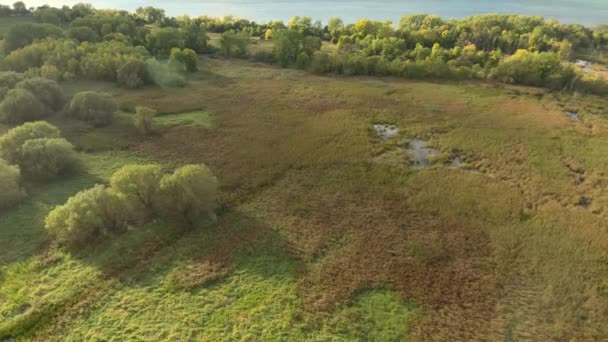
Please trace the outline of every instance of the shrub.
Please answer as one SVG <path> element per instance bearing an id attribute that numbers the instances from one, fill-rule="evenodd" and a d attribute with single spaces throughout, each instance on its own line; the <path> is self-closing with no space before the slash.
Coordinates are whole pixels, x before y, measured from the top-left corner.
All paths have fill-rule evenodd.
<path id="1" fill-rule="evenodd" d="M 296 61 L 296 67 L 299 69 L 307 69 L 311 62 L 310 58 L 308 54 L 304 52 L 302 52 L 297 56 Z"/>
<path id="2" fill-rule="evenodd" d="M 157 200 L 160 182 L 162 175 L 162 170 L 160 166 L 156 165 L 129 165 L 123 167 L 114 173 L 110 180 L 110 184 L 113 190 L 117 191 L 125 196 L 134 212 L 139 212 L 143 211 L 148 214 L 145 216 L 153 215 L 157 208 L 156 204 Z"/>
<path id="3" fill-rule="evenodd" d="M 63 205 L 55 207 L 47 216 L 45 220 L 45 228 L 59 243 L 72 246 L 95 241 L 100 239 L 107 235 L 119 233 L 125 230 L 128 219 L 128 213 L 123 196 L 101 185 L 97 185 L 92 188 L 78 193 L 72 197 Z"/>
<path id="4" fill-rule="evenodd" d="M 11 90 L 14 86 L 25 78 L 24 74 L 11 71 L 8 71 L 4 72 L 0 72 L 0 87 L 5 87 Z"/>
<path id="5" fill-rule="evenodd" d="M 0 120 L 6 123 L 15 124 L 23 123 L 24 122 L 38 120 L 49 115 L 49 109 L 30 92 L 24 89 L 13 89 L 8 91 L 4 98 L 0 104 Z"/>
<path id="6" fill-rule="evenodd" d="M 16 84 L 16 88 L 27 90 L 33 94 L 36 98 L 50 109 L 54 111 L 60 110 L 64 106 L 65 100 L 63 90 L 55 81 L 39 77 L 26 79 Z"/>
<path id="7" fill-rule="evenodd" d="M 184 87 L 187 83 L 185 78 L 181 75 L 172 70 L 165 64 L 161 63 L 154 59 L 150 59 L 146 61 L 146 71 L 154 83 L 162 87 Z"/>
<path id="8" fill-rule="evenodd" d="M 92 29 L 88 27 L 84 26 L 80 26 L 78 27 L 72 27 L 67 30 L 67 37 L 71 39 L 77 40 L 79 42 L 96 42 L 99 38 L 98 34 Z"/>
<path id="9" fill-rule="evenodd" d="M 96 126 L 104 126 L 108 125 L 112 122 L 114 114 L 117 110 L 117 104 L 111 97 L 109 94 L 102 93 L 98 93 L 91 91 L 84 91 L 76 94 L 71 101 L 67 112 L 69 116 L 88 122 Z"/>
<path id="10" fill-rule="evenodd" d="M 47 138 L 49 139 L 60 138 L 60 132 L 56 127 L 51 125 L 44 121 L 39 121 L 37 122 L 26 123 L 8 131 L 7 133 L 0 137 L 0 158 L 3 158 L 11 164 L 17 164 L 20 159 L 22 152 L 22 147 L 26 141 L 32 139 Z"/>
<path id="11" fill-rule="evenodd" d="M 187 165 L 176 170 L 173 174 L 164 176 L 160 183 L 160 195 L 161 207 L 165 217 L 178 223 L 193 226 L 202 219 L 206 217 L 215 218 L 214 212 L 217 207 L 218 181 L 208 168 L 204 165 Z"/>
<path id="12" fill-rule="evenodd" d="M 18 163 L 25 177 L 29 179 L 41 181 L 48 180 L 75 170 L 79 164 L 79 159 L 71 143 L 64 139 L 60 138 L 50 139 L 46 138 L 26 140 L 21 149 L 21 156 Z"/>
<path id="13" fill-rule="evenodd" d="M 156 111 L 148 107 L 138 106 L 136 109 L 134 125 L 138 130 L 141 134 L 146 135 L 153 133 L 155 129 L 154 124 L 154 116 L 156 113 Z"/>
<path id="14" fill-rule="evenodd" d="M 173 70 L 179 71 L 183 71 L 194 72 L 198 70 L 198 57 L 194 51 L 190 49 L 186 49 L 180 50 L 179 48 L 175 48 L 171 50 L 171 54 L 169 64 Z"/>
<path id="15" fill-rule="evenodd" d="M 141 87 L 146 83 L 147 78 L 146 65 L 142 60 L 135 59 L 127 62 L 117 69 L 117 80 L 118 84 L 126 88 L 133 89 Z"/>
<path id="16" fill-rule="evenodd" d="M 25 193 L 21 186 L 21 175 L 18 167 L 9 165 L 4 159 L 0 159 L 0 209 L 6 209 L 16 204 L 24 197 Z"/>

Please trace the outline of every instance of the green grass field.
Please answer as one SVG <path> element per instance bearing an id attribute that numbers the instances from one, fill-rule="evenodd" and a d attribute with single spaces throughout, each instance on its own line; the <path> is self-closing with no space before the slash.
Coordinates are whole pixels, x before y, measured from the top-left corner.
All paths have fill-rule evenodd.
<path id="1" fill-rule="evenodd" d="M 603 340 L 608 338 L 608 231 L 605 227 L 608 186 L 608 138 L 607 101 L 602 98 L 546 92 L 535 88 L 501 87 L 480 83 L 434 83 L 372 78 L 323 77 L 244 61 L 209 59 L 183 90 L 148 87 L 138 90 L 117 89 L 105 84 L 66 84 L 66 91 L 102 88 L 113 93 L 123 109 L 142 104 L 157 109 L 158 134 L 142 138 L 130 125 L 130 114 L 124 112 L 113 126 L 96 129 L 58 117 L 51 119 L 81 151 L 87 171 L 67 179 L 28 190 L 27 200 L 16 208 L 0 213 L 0 337 L 42 341 L 79 340 L 315 340 L 410 341 L 425 340 Z M 222 209 L 216 225 L 181 235 L 157 222 L 74 254 L 52 248 L 43 226 L 44 215 L 78 191 L 106 181 L 121 165 L 153 162 L 169 166 L 205 162 L 222 182 Z M 411 138 L 420 138 L 445 155 L 457 156 L 469 166 L 461 168 L 437 165 L 419 170 L 408 165 L 403 146 Z M 375 123 L 396 124 L 399 137 L 383 142 L 371 129 Z M 564 114 L 566 110 L 577 111 L 583 120 L 577 123 Z M 578 205 L 583 197 L 589 200 L 588 207 Z"/>

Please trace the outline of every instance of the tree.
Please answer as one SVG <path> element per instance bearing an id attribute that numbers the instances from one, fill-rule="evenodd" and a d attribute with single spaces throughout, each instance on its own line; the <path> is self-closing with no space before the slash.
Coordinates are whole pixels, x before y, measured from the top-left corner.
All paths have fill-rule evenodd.
<path id="1" fill-rule="evenodd" d="M 169 61 L 169 65 L 173 67 L 177 71 L 183 71 L 194 72 L 198 70 L 198 57 L 194 51 L 190 49 L 185 49 L 181 50 L 177 48 L 171 49 L 171 56 Z"/>
<path id="2" fill-rule="evenodd" d="M 333 18 L 329 19 L 328 26 L 328 30 L 332 38 L 332 43 L 337 43 L 340 36 L 341 35 L 344 28 L 344 24 L 341 18 Z"/>
<path id="3" fill-rule="evenodd" d="M 11 89 L 6 95 L 0 104 L 0 121 L 12 124 L 17 124 L 25 122 L 38 120 L 47 116 L 50 114 L 50 110 L 30 92 L 24 89 Z"/>
<path id="4" fill-rule="evenodd" d="M 68 108 L 67 114 L 72 117 L 88 122 L 96 126 L 104 126 L 108 125 L 112 122 L 114 114 L 118 109 L 116 103 L 109 94 L 90 91 L 85 91 L 76 94 L 71 101 Z"/>
<path id="5" fill-rule="evenodd" d="M 66 32 L 66 36 L 71 39 L 77 40 L 79 42 L 94 42 L 99 40 L 99 36 L 96 31 L 89 27 L 85 26 L 81 26 L 79 27 L 70 27 Z"/>
<path id="6" fill-rule="evenodd" d="M 61 244 L 82 247 L 82 244 L 96 241 L 106 236 L 119 233 L 124 231 L 129 217 L 129 213 L 123 196 L 102 185 L 97 185 L 90 189 L 82 191 L 69 198 L 65 204 L 54 208 L 45 219 L 45 229 Z"/>
<path id="7" fill-rule="evenodd" d="M 0 210 L 8 208 L 16 204 L 26 195 L 21 185 L 21 175 L 18 167 L 10 165 L 4 160 L 0 158 Z"/>
<path id="8" fill-rule="evenodd" d="M 18 1 L 13 4 L 13 13 L 18 16 L 24 16 L 30 14 L 30 12 L 23 1 Z"/>
<path id="9" fill-rule="evenodd" d="M 19 73 L 11 71 L 8 71 L 4 72 L 0 72 L 0 87 L 5 87 L 9 89 L 13 88 L 16 84 L 23 80 L 26 77 L 21 73 Z"/>
<path id="10" fill-rule="evenodd" d="M 37 139 L 30 139 L 26 141 L 21 148 L 21 155 L 18 164 L 25 178 L 38 181 L 46 181 L 64 175 L 77 169 L 80 164 L 78 156 L 71 143 L 64 139 L 60 138 L 49 139 L 47 138 L 41 138 Z"/>
<path id="11" fill-rule="evenodd" d="M 34 139 L 45 138 L 49 139 L 60 138 L 60 131 L 54 126 L 44 121 L 37 121 L 23 124 L 10 130 L 5 134 L 0 137 L 0 158 L 4 159 L 11 164 L 18 164 L 22 153 L 22 147 L 27 140 Z"/>
<path id="12" fill-rule="evenodd" d="M 20 23 L 12 26 L 8 31 L 5 36 L 4 49 L 7 54 L 14 50 L 18 49 L 30 44 L 36 40 L 39 40 L 47 38 L 59 38 L 63 36 L 63 30 L 59 27 L 51 24 L 31 23 Z"/>
<path id="13" fill-rule="evenodd" d="M 142 19 L 147 23 L 158 23 L 162 21 L 165 17 L 165 10 L 163 9 L 155 8 L 151 6 L 145 7 L 138 7 L 135 12 L 138 17 Z"/>
<path id="14" fill-rule="evenodd" d="M 236 57 L 245 56 L 248 50 L 248 46 L 250 42 L 250 37 L 247 33 L 243 32 L 236 33 L 232 29 L 223 33 L 220 42 L 220 50 L 223 55 L 228 56 L 232 56 Z"/>
<path id="15" fill-rule="evenodd" d="M 205 165 L 188 165 L 178 169 L 172 174 L 164 176 L 160 183 L 160 193 L 159 198 L 161 202 L 162 210 L 166 218 L 173 220 L 179 224 L 184 224 L 189 226 L 193 226 L 204 218 L 215 218 L 214 212 L 217 207 L 218 185 L 217 179 Z"/>
<path id="16" fill-rule="evenodd" d="M 145 212 L 144 219 L 153 216 L 157 213 L 159 208 L 158 203 L 159 199 L 158 194 L 161 180 L 163 175 L 160 165 L 129 165 L 123 167 L 114 173 L 110 179 L 110 185 L 112 189 L 124 195 L 132 211 L 137 212 Z"/>
<path id="17" fill-rule="evenodd" d="M 148 135 L 154 132 L 155 128 L 154 121 L 154 116 L 156 113 L 156 111 L 150 108 L 141 106 L 137 106 L 136 109 L 134 125 L 142 135 Z"/>
<path id="18" fill-rule="evenodd" d="M 299 69 L 307 69 L 311 62 L 310 56 L 307 53 L 303 52 L 302 52 L 300 53 L 299 53 L 296 59 L 296 67 Z"/>
<path id="19" fill-rule="evenodd" d="M 65 100 L 64 94 L 62 88 L 54 81 L 49 79 L 38 77 L 26 79 L 16 84 L 16 88 L 26 90 L 30 92 L 39 100 L 52 111 L 58 111 L 64 106 Z"/>
<path id="20" fill-rule="evenodd" d="M 118 84 L 124 87 L 129 89 L 133 89 L 141 87 L 145 84 L 148 78 L 146 70 L 145 62 L 139 59 L 131 59 L 118 68 L 117 73 L 117 80 Z"/>
<path id="21" fill-rule="evenodd" d="M 304 36 L 298 30 L 291 30 L 279 31 L 274 35 L 274 39 L 273 53 L 277 61 L 284 67 L 288 66 L 289 64 L 294 63 L 299 53 L 302 52 Z"/>
<path id="22" fill-rule="evenodd" d="M 156 28 L 151 31 L 146 37 L 147 47 L 151 50 L 154 55 L 158 57 L 162 57 L 169 56 L 171 49 L 176 48 L 183 48 L 185 43 L 184 38 L 180 31 L 176 28 L 172 27 L 166 27 L 162 28 Z"/>

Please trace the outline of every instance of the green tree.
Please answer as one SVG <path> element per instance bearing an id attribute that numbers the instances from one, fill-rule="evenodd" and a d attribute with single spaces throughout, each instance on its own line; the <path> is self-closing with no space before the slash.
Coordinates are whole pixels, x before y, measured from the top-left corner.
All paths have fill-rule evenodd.
<path id="1" fill-rule="evenodd" d="M 273 40 L 274 40 L 273 53 L 276 59 L 280 64 L 281 66 L 285 67 L 295 62 L 299 53 L 303 51 L 303 43 L 304 37 L 298 30 L 289 30 L 275 32 Z"/>
<path id="2" fill-rule="evenodd" d="M 9 53 L 14 50 L 18 49 L 30 44 L 36 40 L 39 40 L 47 38 L 59 38 L 63 36 L 63 30 L 59 27 L 51 24 L 29 23 L 19 23 L 11 27 L 5 35 L 4 47 L 5 53 Z"/>
<path id="3" fill-rule="evenodd" d="M 24 176 L 28 179 L 39 181 L 45 181 L 50 180 L 74 171 L 79 167 L 80 161 L 71 143 L 64 139 L 60 138 L 49 139 L 47 138 L 40 138 L 38 139 L 30 139 L 26 141 L 21 148 L 21 155 L 18 164 Z"/>
<path id="4" fill-rule="evenodd" d="M 55 81 L 39 77 L 26 79 L 16 84 L 16 88 L 26 90 L 32 93 L 35 97 L 52 111 L 58 111 L 64 106 L 65 102 L 64 94 L 62 88 Z"/>
<path id="5" fill-rule="evenodd" d="M 160 181 L 163 176 L 162 170 L 159 165 L 129 165 L 123 167 L 114 173 L 110 180 L 110 185 L 112 189 L 124 195 L 131 207 L 131 210 L 135 212 L 144 212 L 143 219 L 149 218 L 153 216 L 158 212 L 159 208 L 158 204 L 159 198 Z"/>
<path id="6" fill-rule="evenodd" d="M 18 164 L 22 153 L 22 147 L 27 140 L 43 138 L 52 139 L 61 137 L 60 131 L 54 126 L 44 121 L 38 121 L 36 122 L 30 122 L 14 128 L 10 130 L 5 134 L 0 137 L 0 158 L 4 159 L 11 164 Z"/>
<path id="7" fill-rule="evenodd" d="M 220 42 L 220 50 L 223 55 L 231 57 L 239 57 L 247 55 L 248 49 L 250 42 L 250 36 L 245 32 L 241 32 L 237 33 L 232 30 L 230 30 L 223 33 Z"/>
<path id="8" fill-rule="evenodd" d="M 155 131 L 154 116 L 157 112 L 155 110 L 147 107 L 141 106 L 137 106 L 136 109 L 134 124 L 138 131 L 143 135 L 149 135 Z"/>
<path id="9" fill-rule="evenodd" d="M 65 204 L 54 208 L 45 219 L 45 228 L 59 243 L 65 245 L 82 247 L 83 244 L 95 242 L 109 235 L 120 233 L 126 230 L 126 223 L 129 217 L 128 206 L 126 206 L 124 196 L 100 184 L 90 189 L 82 191 L 69 198 Z"/>
<path id="10" fill-rule="evenodd" d="M 71 39 L 77 40 L 79 42 L 95 42 L 99 40 L 99 36 L 96 31 L 89 27 L 85 26 L 81 26 L 79 27 L 70 27 L 66 32 L 66 36 Z"/>
<path id="11" fill-rule="evenodd" d="M 22 89 L 13 89 L 9 90 L 0 104 L 0 121 L 13 124 L 17 124 L 29 121 L 33 121 L 42 119 L 50 114 L 50 110 L 28 90 Z"/>
<path id="12" fill-rule="evenodd" d="M 109 94 L 90 91 L 85 91 L 76 94 L 71 101 L 68 108 L 67 114 L 72 117 L 88 122 L 96 126 L 104 126 L 108 125 L 112 122 L 114 115 L 118 108 L 116 103 Z"/>
<path id="13" fill-rule="evenodd" d="M 205 218 L 215 218 L 215 211 L 217 207 L 218 187 L 218 182 L 216 178 L 205 165 L 188 165 L 178 169 L 172 174 L 164 176 L 160 183 L 160 193 L 159 198 L 161 202 L 162 209 L 165 217 L 181 225 L 193 226 Z"/>
<path id="14" fill-rule="evenodd" d="M 141 87 L 145 84 L 148 78 L 146 70 L 145 62 L 139 59 L 131 59 L 118 68 L 117 73 L 117 80 L 118 84 L 124 87 L 129 89 L 133 89 Z"/>
<path id="15" fill-rule="evenodd" d="M 16 204 L 26 195 L 21 185 L 21 175 L 18 167 L 10 165 L 4 160 L 0 158 L 0 210 L 8 208 Z"/>
<path id="16" fill-rule="evenodd" d="M 185 43 L 184 37 L 178 28 L 171 27 L 166 27 L 162 28 L 154 28 L 146 37 L 147 46 L 156 57 L 164 57 L 169 56 L 172 49 L 175 48 L 183 48 Z"/>
<path id="17" fill-rule="evenodd" d="M 175 48 L 171 50 L 171 54 L 169 64 L 174 70 L 179 71 L 183 71 L 194 72 L 198 70 L 198 57 L 194 51 L 190 49 L 186 49 L 180 50 L 179 48 Z"/>

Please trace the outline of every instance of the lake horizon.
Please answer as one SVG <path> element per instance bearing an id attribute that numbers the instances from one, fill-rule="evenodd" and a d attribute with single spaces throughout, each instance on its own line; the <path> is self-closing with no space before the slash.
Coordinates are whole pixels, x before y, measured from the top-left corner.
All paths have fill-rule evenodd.
<path id="1" fill-rule="evenodd" d="M 595 26 L 608 23 L 608 3 L 604 0 L 578 0 L 574 1 L 560 0 L 504 0 L 499 3 L 489 3 L 484 0 L 391 0 L 371 4 L 365 1 L 349 1 L 341 0 L 327 1 L 241 0 L 178 1 L 170 3 L 156 0 L 152 1 L 131 1 L 103 0 L 89 2 L 97 9 L 118 9 L 132 11 L 141 6 L 152 6 L 165 9 L 167 15 L 174 16 L 178 15 L 223 17 L 229 15 L 259 22 L 267 22 L 273 20 L 287 21 L 293 16 L 308 16 L 326 23 L 330 17 L 339 17 L 349 24 L 363 18 L 383 21 L 387 20 L 398 23 L 400 17 L 411 14 L 423 14 L 437 15 L 446 19 L 467 17 L 474 15 L 494 13 L 542 16 L 548 19 L 555 19 L 563 23 L 576 23 L 588 26 Z M 27 6 L 37 7 L 46 4 L 56 7 L 64 5 L 71 6 L 82 1 L 37 0 L 26 2 Z M 7 5 L 12 4 L 13 0 L 0 2 Z"/>

